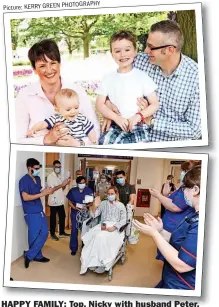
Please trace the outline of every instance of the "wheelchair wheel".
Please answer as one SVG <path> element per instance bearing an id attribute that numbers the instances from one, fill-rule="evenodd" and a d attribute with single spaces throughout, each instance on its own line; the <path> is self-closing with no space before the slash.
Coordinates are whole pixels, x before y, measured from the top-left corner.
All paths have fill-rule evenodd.
<path id="1" fill-rule="evenodd" d="M 111 267 L 108 273 L 108 280 L 111 281 L 112 279 L 112 274 L 113 276 L 112 272 L 112 268 Z"/>

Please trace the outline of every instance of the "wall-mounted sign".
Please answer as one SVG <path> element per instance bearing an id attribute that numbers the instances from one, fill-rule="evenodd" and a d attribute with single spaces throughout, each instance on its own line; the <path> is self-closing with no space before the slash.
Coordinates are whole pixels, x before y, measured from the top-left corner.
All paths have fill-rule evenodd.
<path id="1" fill-rule="evenodd" d="M 136 207 L 146 207 L 144 208 L 150 207 L 150 199 L 151 195 L 149 191 L 149 189 L 138 189 L 137 196 L 137 202 Z"/>
<path id="2" fill-rule="evenodd" d="M 96 155 L 82 154 L 78 154 L 78 157 L 89 158 L 93 158 L 108 159 L 118 159 L 133 160 L 133 157 L 127 156 L 119 156 L 103 155 Z"/>
<path id="3" fill-rule="evenodd" d="M 174 160 L 169 163 L 172 165 L 180 165 L 186 161 L 180 160 L 179 161 L 175 160 L 174 162 Z"/>

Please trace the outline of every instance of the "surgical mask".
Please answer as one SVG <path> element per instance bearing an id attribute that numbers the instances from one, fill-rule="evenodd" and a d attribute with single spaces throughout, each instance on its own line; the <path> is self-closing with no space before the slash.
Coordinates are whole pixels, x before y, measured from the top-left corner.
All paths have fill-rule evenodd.
<path id="1" fill-rule="evenodd" d="M 113 195 L 109 195 L 107 196 L 108 200 L 112 202 L 113 201 L 115 200 L 116 195 L 114 193 Z"/>
<path id="2" fill-rule="evenodd" d="M 184 194 L 185 201 L 188 206 L 193 207 L 191 200 L 187 199 L 185 195 Z"/>
<path id="3" fill-rule="evenodd" d="M 117 183 L 121 185 L 125 183 L 125 179 L 123 178 L 117 178 Z"/>
<path id="4" fill-rule="evenodd" d="M 32 175 L 35 177 L 39 175 L 40 173 L 40 169 L 36 169 L 38 170 L 34 169 L 32 172 Z"/>
<path id="5" fill-rule="evenodd" d="M 84 183 L 82 184 L 78 184 L 78 188 L 81 190 L 83 190 L 85 188 L 86 184 Z"/>
<path id="6" fill-rule="evenodd" d="M 182 182 L 184 178 L 186 172 L 184 171 L 182 171 L 180 175 L 180 182 Z"/>
<path id="7" fill-rule="evenodd" d="M 61 169 L 57 167 L 56 169 L 55 167 L 55 173 L 59 174 L 61 170 Z"/>
<path id="8" fill-rule="evenodd" d="M 102 183 L 106 182 L 106 179 L 105 178 L 101 178 L 101 182 L 104 182 Z"/>

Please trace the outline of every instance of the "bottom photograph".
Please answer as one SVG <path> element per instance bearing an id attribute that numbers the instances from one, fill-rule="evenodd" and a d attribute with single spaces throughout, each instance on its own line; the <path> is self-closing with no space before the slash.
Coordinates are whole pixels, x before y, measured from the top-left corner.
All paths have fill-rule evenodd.
<path id="1" fill-rule="evenodd" d="M 42 152 L 42 148 L 34 147 L 28 148 L 12 145 L 10 164 L 5 257 L 4 286 L 19 287 L 77 290 L 175 295 L 201 296 L 201 288 L 206 188 L 208 154 L 200 154 L 106 150 L 80 148 L 70 149 L 64 148 L 65 152 L 52 152 L 52 148 L 47 148 L 48 152 Z"/>

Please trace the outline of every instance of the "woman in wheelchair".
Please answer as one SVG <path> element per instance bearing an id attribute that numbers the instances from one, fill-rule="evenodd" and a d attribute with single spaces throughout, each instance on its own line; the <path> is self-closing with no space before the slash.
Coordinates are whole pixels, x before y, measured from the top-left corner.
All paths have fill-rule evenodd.
<path id="1" fill-rule="evenodd" d="M 112 186 L 107 189 L 107 200 L 105 200 L 100 203 L 94 202 L 93 206 L 90 207 L 90 213 L 93 218 L 96 218 L 100 216 L 100 223 L 91 229 L 82 236 L 82 240 L 84 245 L 81 256 L 81 269 L 80 274 L 85 274 L 88 268 L 93 271 L 97 273 L 102 273 L 105 271 L 109 271 L 110 268 L 123 243 L 124 235 L 124 231 L 120 231 L 122 227 L 126 224 L 127 215 L 125 205 L 118 201 L 119 197 L 117 187 Z"/>

